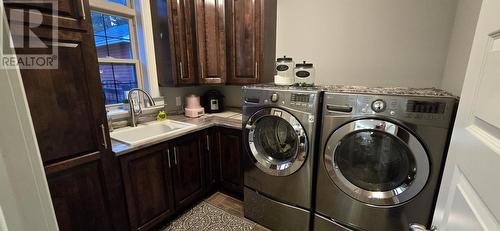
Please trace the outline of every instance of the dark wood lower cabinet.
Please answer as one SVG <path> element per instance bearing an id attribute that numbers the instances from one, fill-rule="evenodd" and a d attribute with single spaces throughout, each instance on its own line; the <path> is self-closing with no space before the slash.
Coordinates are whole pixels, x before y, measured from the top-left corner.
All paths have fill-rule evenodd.
<path id="1" fill-rule="evenodd" d="M 55 173 L 47 175 L 48 183 L 59 226 L 59 230 L 73 230 L 77 231 L 100 230 L 104 231 L 111 230 L 120 230 L 113 226 L 111 216 L 112 212 L 108 208 L 109 206 L 106 191 L 103 185 L 105 185 L 100 174 L 102 166 L 97 160 Z"/>
<path id="2" fill-rule="evenodd" d="M 204 155 L 202 138 L 204 133 L 191 134 L 151 147 L 139 150 L 122 156 L 120 160 L 131 228 L 131 230 L 155 230 L 178 212 L 182 211 L 205 197 L 205 177 Z"/>
<path id="3" fill-rule="evenodd" d="M 170 142 L 174 161 L 173 173 L 174 191 L 176 209 L 184 209 L 204 196 L 204 159 L 202 153 L 200 134 L 194 134 L 190 135 L 187 135 Z"/>
<path id="4" fill-rule="evenodd" d="M 159 145 L 157 146 L 141 150 L 121 158 L 121 163 L 123 179 L 125 187 L 131 230 L 146 230 L 171 217 L 175 213 L 173 191 L 168 153 L 165 145 Z"/>
<path id="5" fill-rule="evenodd" d="M 219 128 L 218 137 L 219 135 L 220 163 L 220 173 L 221 187 L 226 190 L 235 195 L 241 197 L 243 196 L 243 173 L 241 165 L 242 157 L 242 137 L 241 130 L 224 128 Z"/>
<path id="6" fill-rule="evenodd" d="M 237 129 L 219 128 L 215 127 L 199 132 L 186 135 L 182 137 L 124 155 L 119 158 L 122 172 L 131 230 L 155 230 L 174 216 L 193 205 L 208 195 L 219 189 L 241 198 L 243 193 L 243 181 L 241 163 L 241 153 L 242 141 L 241 130 Z M 88 210 L 96 210 L 101 213 L 104 208 L 92 207 Z M 91 204 L 86 206 L 97 206 L 99 202 L 99 195 L 96 195 L 96 204 Z M 98 192 L 99 187 L 95 187 L 94 193 Z M 91 180 L 84 180 L 90 184 Z"/>

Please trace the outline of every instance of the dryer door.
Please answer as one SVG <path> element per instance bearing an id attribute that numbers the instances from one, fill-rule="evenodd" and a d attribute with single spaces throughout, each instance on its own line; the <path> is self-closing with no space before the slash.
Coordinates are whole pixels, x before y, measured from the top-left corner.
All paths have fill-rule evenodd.
<path id="1" fill-rule="evenodd" d="M 277 108 L 265 108 L 258 111 L 250 117 L 245 127 L 247 133 L 246 138 L 253 162 L 259 169 L 268 174 L 275 176 L 287 176 L 297 171 L 303 164 L 306 159 L 308 150 L 307 137 L 305 130 L 296 117 L 284 110 Z"/>
<path id="2" fill-rule="evenodd" d="M 394 123 L 375 119 L 362 119 L 345 124 L 335 131 L 329 138 L 324 153 L 324 164 L 331 179 L 343 192 L 360 201 L 374 206 L 390 206 L 399 204 L 409 200 L 417 195 L 424 187 L 429 176 L 430 170 L 429 158 L 422 143 L 412 134 L 404 128 Z"/>

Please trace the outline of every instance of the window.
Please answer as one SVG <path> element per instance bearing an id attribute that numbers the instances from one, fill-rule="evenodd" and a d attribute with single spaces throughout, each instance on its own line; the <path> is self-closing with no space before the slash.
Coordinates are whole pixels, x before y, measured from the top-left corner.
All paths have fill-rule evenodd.
<path id="1" fill-rule="evenodd" d="M 135 14 L 130 14 L 130 9 L 127 0 L 93 0 L 91 3 L 92 9 L 91 16 L 98 59 L 100 76 L 105 98 L 106 105 L 122 103 L 127 97 L 127 92 L 131 89 L 141 86 L 140 69 L 140 63 L 138 59 L 134 23 Z"/>

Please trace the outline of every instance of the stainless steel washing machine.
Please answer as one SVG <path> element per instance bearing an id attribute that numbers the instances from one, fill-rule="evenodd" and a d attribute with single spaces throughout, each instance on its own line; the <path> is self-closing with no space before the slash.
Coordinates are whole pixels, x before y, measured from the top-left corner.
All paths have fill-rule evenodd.
<path id="1" fill-rule="evenodd" d="M 313 183 L 312 182 L 315 142 L 317 134 L 318 113 L 322 92 L 316 88 L 306 88 L 284 87 L 269 85 L 253 85 L 244 87 L 243 128 L 244 149 L 245 153 L 244 164 L 244 213 L 246 217 L 264 226 L 274 230 L 308 230 L 310 225 Z"/>
<path id="2" fill-rule="evenodd" d="M 457 99 L 448 93 L 436 89 L 370 88 L 352 88 L 339 86 L 330 88 L 324 95 L 320 152 L 317 173 L 314 230 L 362 230 L 377 231 L 408 230 L 410 224 L 415 223 L 430 226 L 440 180 L 444 164 L 446 151 L 457 105 Z"/>

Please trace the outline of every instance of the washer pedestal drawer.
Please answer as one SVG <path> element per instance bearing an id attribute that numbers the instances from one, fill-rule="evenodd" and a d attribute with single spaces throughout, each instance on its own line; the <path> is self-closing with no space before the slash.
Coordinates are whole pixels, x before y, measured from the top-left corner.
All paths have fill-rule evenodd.
<path id="1" fill-rule="evenodd" d="M 245 217 L 255 222 L 272 230 L 282 230 L 293 231 L 295 230 L 300 231 L 309 230 L 310 215 L 310 211 L 289 205 L 276 201 L 258 193 L 251 189 L 244 187 L 244 213 Z"/>

